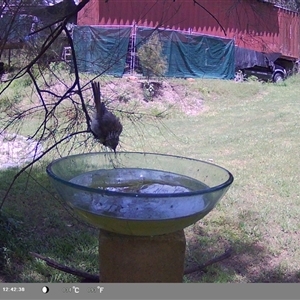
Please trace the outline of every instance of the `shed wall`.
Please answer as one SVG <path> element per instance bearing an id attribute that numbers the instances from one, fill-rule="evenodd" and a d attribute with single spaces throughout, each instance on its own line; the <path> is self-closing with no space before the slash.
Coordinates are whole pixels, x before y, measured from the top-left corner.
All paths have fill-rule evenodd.
<path id="1" fill-rule="evenodd" d="M 160 27 L 167 28 L 194 33 L 230 38 L 234 39 L 237 46 L 263 52 L 280 52 L 285 57 L 298 59 L 300 56 L 300 29 L 299 13 L 292 12 L 273 6 L 273 4 L 263 3 L 256 0 L 201 0 L 195 1 L 204 7 L 194 4 L 194 0 L 159 0 L 109 0 L 108 2 L 97 0 L 90 0 L 90 3 L 79 13 L 78 20 L 78 25 L 130 25 L 134 24 L 149 27 Z"/>

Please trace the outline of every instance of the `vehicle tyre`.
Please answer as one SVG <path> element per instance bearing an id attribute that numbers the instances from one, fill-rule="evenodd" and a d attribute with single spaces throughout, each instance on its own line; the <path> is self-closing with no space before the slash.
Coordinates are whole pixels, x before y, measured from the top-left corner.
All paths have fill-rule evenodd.
<path id="1" fill-rule="evenodd" d="M 279 73 L 276 73 L 273 77 L 273 81 L 276 83 L 281 82 L 285 79 L 284 78 L 283 74 Z"/>

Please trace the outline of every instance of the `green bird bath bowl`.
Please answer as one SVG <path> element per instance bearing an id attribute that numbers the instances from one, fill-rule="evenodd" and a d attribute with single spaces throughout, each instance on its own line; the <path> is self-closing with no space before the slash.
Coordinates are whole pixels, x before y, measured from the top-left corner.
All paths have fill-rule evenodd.
<path id="1" fill-rule="evenodd" d="M 233 181 L 233 177 L 231 173 L 222 167 L 206 162 L 194 159 L 177 156 L 149 153 L 128 152 L 106 153 L 101 152 L 75 155 L 58 159 L 49 164 L 47 168 L 47 173 L 50 177 L 59 194 L 76 212 L 80 216 L 91 224 L 101 229 L 112 233 L 135 236 L 150 236 L 161 235 L 178 231 L 200 220 L 212 210 L 227 191 Z"/>

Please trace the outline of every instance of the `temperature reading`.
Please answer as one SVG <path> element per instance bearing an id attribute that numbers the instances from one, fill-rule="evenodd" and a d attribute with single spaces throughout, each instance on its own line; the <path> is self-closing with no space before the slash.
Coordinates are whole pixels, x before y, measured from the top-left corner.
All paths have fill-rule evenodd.
<path id="1" fill-rule="evenodd" d="M 98 287 L 94 287 L 88 288 L 88 293 L 102 293 L 104 291 L 104 287 L 102 286 L 96 286 Z"/>
<path id="2" fill-rule="evenodd" d="M 70 287 L 64 288 L 62 289 L 63 293 L 74 293 L 72 292 L 76 293 L 79 293 L 79 287 L 75 286 Z"/>

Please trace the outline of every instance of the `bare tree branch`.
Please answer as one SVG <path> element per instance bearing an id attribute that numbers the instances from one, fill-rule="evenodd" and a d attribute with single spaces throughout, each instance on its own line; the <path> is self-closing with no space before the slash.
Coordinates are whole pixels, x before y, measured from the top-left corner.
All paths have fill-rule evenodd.
<path id="1" fill-rule="evenodd" d="M 207 12 L 217 23 L 221 28 L 224 33 L 225 36 L 227 36 L 225 28 L 224 28 L 216 17 L 207 9 L 196 0 L 193 0 L 195 6 L 196 5 L 197 5 Z"/>
<path id="2" fill-rule="evenodd" d="M 51 151 L 55 149 L 59 151 L 57 146 L 69 138 L 75 136 L 85 133 L 90 133 L 90 126 L 91 120 L 88 111 L 87 102 L 84 98 L 84 90 L 90 82 L 81 84 L 73 40 L 67 27 L 67 23 L 74 14 L 76 14 L 85 7 L 89 0 L 82 0 L 73 11 L 48 25 L 34 31 L 31 36 L 50 29 L 51 31 L 42 43 L 38 52 L 26 65 L 21 67 L 6 83 L 0 92 L 2 95 L 10 87 L 14 81 L 28 75 L 31 81 L 39 103 L 31 107 L 20 108 L 13 104 L 7 111 L 8 120 L 1 119 L 4 123 L 0 132 L 2 134 L 9 130 L 20 127 L 23 121 L 27 118 L 43 115 L 43 118 L 30 134 L 30 138 L 36 140 L 38 145 L 47 140 L 50 144 L 46 151 L 39 155 L 36 147 L 33 160 L 22 168 L 15 176 L 7 191 L 1 203 L 0 208 L 1 209 L 14 183 L 22 173 L 30 168 L 38 161 Z M 51 88 L 48 84 L 42 69 L 38 69 L 38 75 L 36 74 L 38 62 L 54 43 L 63 34 L 67 39 L 71 50 L 75 79 L 69 84 L 64 84 L 66 91 L 59 93 L 45 89 L 45 85 Z M 141 131 L 145 116 L 158 119 L 164 112 L 159 113 L 155 115 L 117 109 L 120 114 L 126 116 L 128 120 L 135 124 L 137 130 Z M 198 1 L 193 0 L 194 4 L 199 6 L 212 16 L 222 28 L 226 34 L 224 29 L 215 17 L 202 5 Z M 150 34 L 160 28 L 165 20 L 161 20 L 161 23 L 156 26 Z M 105 73 L 112 66 L 108 66 L 101 74 L 95 75 L 95 79 Z M 39 76 L 44 79 L 44 86 L 39 82 L 37 76 Z M 57 81 L 62 82 L 54 72 L 54 76 Z M 82 124 L 85 124 L 85 130 L 82 130 Z M 73 144 L 70 149 L 78 147 Z M 63 113 L 63 118 L 58 114 Z M 179 8 L 175 13 L 179 13 Z M 117 63 L 114 60 L 112 64 Z M 142 44 L 146 37 L 141 42 Z"/>
<path id="3" fill-rule="evenodd" d="M 40 155 L 39 156 L 35 158 L 28 164 L 19 171 L 17 172 L 9 186 L 6 192 L 0 205 L 0 210 L 1 210 L 9 193 L 15 182 L 24 171 L 25 171 L 35 163 L 38 161 L 48 153 L 54 149 L 57 145 L 70 138 L 73 136 L 89 132 L 85 130 L 85 131 L 76 132 L 72 133 L 65 137 L 60 140 L 53 145 Z"/>

